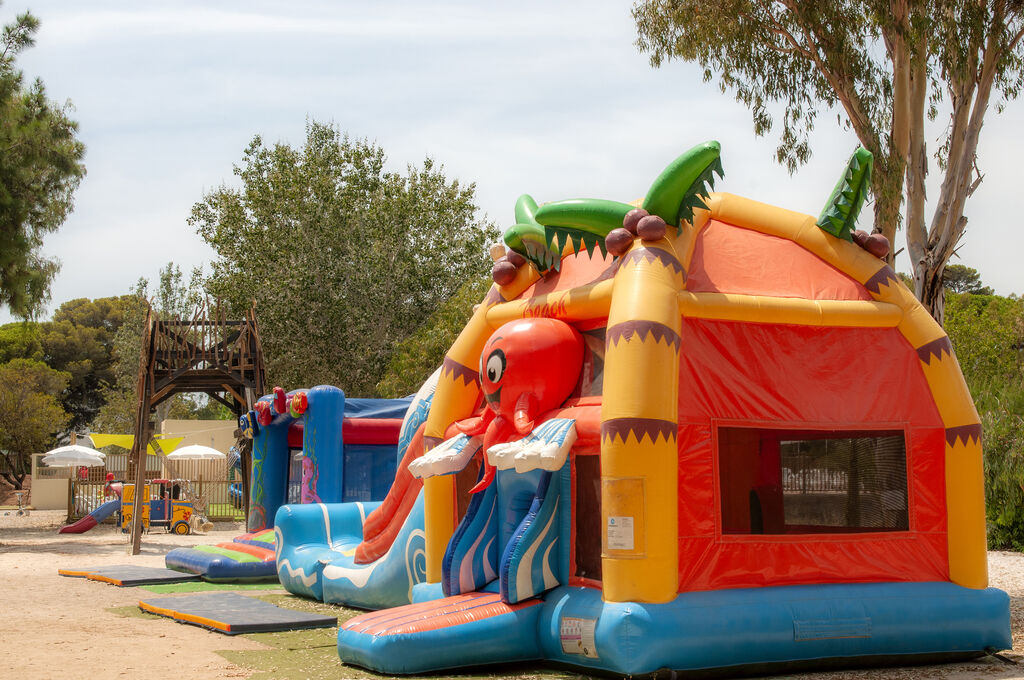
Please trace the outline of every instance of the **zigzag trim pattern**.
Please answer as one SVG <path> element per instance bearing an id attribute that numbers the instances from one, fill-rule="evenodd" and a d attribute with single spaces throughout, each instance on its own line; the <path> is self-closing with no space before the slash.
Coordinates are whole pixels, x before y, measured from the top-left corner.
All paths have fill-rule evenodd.
<path id="1" fill-rule="evenodd" d="M 899 280 L 894 271 L 887 265 L 885 265 L 863 284 L 868 291 L 875 294 L 880 294 L 880 289 L 882 285 L 888 285 L 890 281 L 894 282 L 898 282 Z"/>
<path id="2" fill-rule="evenodd" d="M 630 262 L 637 263 L 643 261 L 652 263 L 656 261 L 667 267 L 671 268 L 686 281 L 687 275 L 685 269 L 675 256 L 659 248 L 643 247 L 637 247 L 632 249 L 629 253 L 622 258 L 621 263 L 623 265 Z"/>
<path id="3" fill-rule="evenodd" d="M 946 428 L 946 441 L 950 446 L 954 446 L 961 440 L 965 445 L 969 442 L 977 443 L 981 440 L 982 434 L 982 426 L 979 422 L 975 424 Z"/>
<path id="4" fill-rule="evenodd" d="M 628 340 L 632 339 L 634 335 L 638 335 L 641 341 L 645 340 L 649 335 L 653 336 L 656 342 L 666 341 L 678 351 L 681 344 L 681 339 L 678 333 L 666 325 L 658 322 L 642 320 L 632 320 L 617 324 L 607 329 L 606 341 L 614 345 L 621 339 Z"/>
<path id="5" fill-rule="evenodd" d="M 644 418 L 631 418 L 627 417 L 605 420 L 601 425 L 601 435 L 602 441 L 607 438 L 614 442 L 617 437 L 624 443 L 628 440 L 628 434 L 633 433 L 639 443 L 645 436 L 649 437 L 652 443 L 656 443 L 659 436 L 663 436 L 668 441 L 674 440 L 677 434 L 678 426 L 675 422 L 660 419 Z"/>
<path id="6" fill-rule="evenodd" d="M 952 356 L 953 352 L 950 340 L 947 336 L 943 336 L 917 348 L 917 353 L 921 361 L 930 366 L 933 357 L 941 360 L 944 354 Z"/>
<path id="7" fill-rule="evenodd" d="M 441 375 L 446 375 L 451 374 L 453 379 L 457 380 L 461 378 L 465 385 L 478 381 L 479 378 L 477 370 L 470 368 L 459 363 L 445 355 L 442 365 Z"/>

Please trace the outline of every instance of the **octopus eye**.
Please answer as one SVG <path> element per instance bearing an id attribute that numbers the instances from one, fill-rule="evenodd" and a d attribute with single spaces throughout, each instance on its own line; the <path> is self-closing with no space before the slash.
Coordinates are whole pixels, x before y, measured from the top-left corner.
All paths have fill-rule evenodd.
<path id="1" fill-rule="evenodd" d="M 487 358 L 485 367 L 487 379 L 492 383 L 496 383 L 500 381 L 506 369 L 506 360 L 504 352 L 499 349 L 495 349 Z"/>

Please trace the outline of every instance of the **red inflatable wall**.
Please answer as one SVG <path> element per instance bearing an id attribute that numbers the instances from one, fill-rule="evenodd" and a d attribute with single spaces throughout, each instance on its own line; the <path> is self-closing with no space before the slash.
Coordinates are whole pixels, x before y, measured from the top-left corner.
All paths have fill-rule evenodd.
<path id="1" fill-rule="evenodd" d="M 682 327 L 679 410 L 679 591 L 692 591 L 802 583 L 948 580 L 944 468 L 945 432 L 913 349 L 896 329 L 824 328 L 684 319 Z M 908 530 L 852 532 L 755 534 L 723 532 L 717 436 L 718 428 L 786 428 L 798 430 L 905 433 Z"/>

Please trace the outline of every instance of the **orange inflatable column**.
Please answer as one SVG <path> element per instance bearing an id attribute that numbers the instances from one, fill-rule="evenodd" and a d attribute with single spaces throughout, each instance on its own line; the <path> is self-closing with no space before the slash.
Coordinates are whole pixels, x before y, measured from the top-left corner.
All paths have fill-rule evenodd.
<path id="1" fill-rule="evenodd" d="M 677 451 L 680 330 L 679 291 L 683 284 L 683 269 L 667 239 L 651 243 L 637 242 L 624 256 L 615 278 L 607 329 L 601 433 L 603 594 L 606 601 L 666 602 L 675 598 L 678 588 L 678 512 Z"/>

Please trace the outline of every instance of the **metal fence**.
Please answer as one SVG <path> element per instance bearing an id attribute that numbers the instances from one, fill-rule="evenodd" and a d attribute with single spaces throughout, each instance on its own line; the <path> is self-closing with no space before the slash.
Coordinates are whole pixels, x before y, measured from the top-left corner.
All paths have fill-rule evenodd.
<path id="1" fill-rule="evenodd" d="M 808 459 L 797 461 L 798 466 L 794 468 L 782 468 L 782 488 L 785 493 L 799 493 L 803 494 L 829 492 L 846 492 L 849 487 L 849 475 L 846 471 L 814 467 L 815 461 Z"/>

